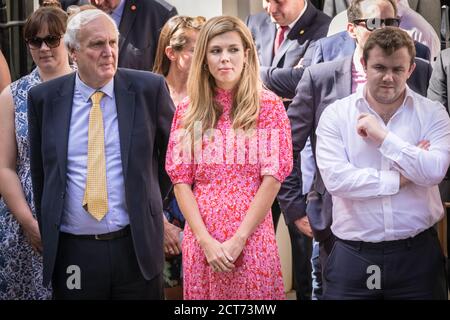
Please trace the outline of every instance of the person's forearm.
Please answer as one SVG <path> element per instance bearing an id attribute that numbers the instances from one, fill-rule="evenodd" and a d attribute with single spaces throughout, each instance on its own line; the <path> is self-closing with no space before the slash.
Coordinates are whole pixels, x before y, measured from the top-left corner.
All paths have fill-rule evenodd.
<path id="1" fill-rule="evenodd" d="M 11 83 L 11 78 L 10 73 L 6 60 L 0 50 L 0 91 L 2 91 L 7 85 Z"/>
<path id="2" fill-rule="evenodd" d="M 201 245 L 209 239 L 211 238 L 201 217 L 195 197 L 191 189 L 191 186 L 186 184 L 174 184 L 174 191 L 176 199 L 185 219 L 195 236 L 197 240 Z"/>
<path id="3" fill-rule="evenodd" d="M 438 137 L 429 139 L 430 146 L 427 151 L 415 145 L 411 144 L 392 133 L 385 140 L 380 148 L 380 152 L 387 158 L 393 161 L 393 167 L 410 180 L 418 185 L 427 186 L 432 186 L 440 183 L 446 174 L 450 159 L 449 158 L 450 132 L 447 130 L 441 130 L 443 133 Z M 433 130 L 437 131 L 440 127 L 444 128 L 448 126 L 448 121 L 441 121 L 444 123 L 435 125 Z M 442 110 L 442 116 L 449 117 L 444 112 Z"/>
<path id="4" fill-rule="evenodd" d="M 34 220 L 31 210 L 26 200 L 18 177 L 15 171 L 14 171 L 9 168 L 0 168 L 0 193 L 13 216 L 16 218 L 20 225 L 26 226 L 33 222 Z"/>
<path id="5" fill-rule="evenodd" d="M 235 234 L 240 240 L 246 241 L 264 219 L 269 211 L 278 192 L 281 186 L 280 182 L 271 176 L 264 176 L 263 180 L 252 202 L 251 203 L 246 215 Z"/>

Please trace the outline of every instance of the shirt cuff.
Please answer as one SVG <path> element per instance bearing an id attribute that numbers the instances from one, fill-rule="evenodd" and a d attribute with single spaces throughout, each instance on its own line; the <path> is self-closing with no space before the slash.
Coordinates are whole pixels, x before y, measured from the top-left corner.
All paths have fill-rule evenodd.
<path id="1" fill-rule="evenodd" d="M 379 148 L 379 149 L 383 156 L 384 156 L 394 161 L 394 162 L 401 158 L 402 151 L 408 144 L 408 143 L 404 141 L 392 132 L 388 132 L 383 142 Z"/>
<path id="2" fill-rule="evenodd" d="M 384 196 L 397 194 L 399 192 L 400 184 L 400 173 L 397 171 L 394 170 L 390 171 L 380 171 L 380 185 L 379 196 Z"/>

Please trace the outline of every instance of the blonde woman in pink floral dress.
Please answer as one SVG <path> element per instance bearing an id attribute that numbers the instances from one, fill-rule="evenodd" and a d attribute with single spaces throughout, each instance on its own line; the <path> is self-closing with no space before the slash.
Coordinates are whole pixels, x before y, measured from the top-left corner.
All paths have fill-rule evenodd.
<path id="1" fill-rule="evenodd" d="M 279 257 L 270 210 L 282 182 L 292 169 L 292 148 L 289 122 L 282 102 L 276 95 L 263 89 L 260 83 L 257 56 L 250 32 L 240 20 L 234 17 L 223 16 L 209 19 L 199 34 L 188 82 L 188 97 L 178 107 L 174 118 L 166 161 L 166 169 L 173 182 L 176 198 L 187 222 L 182 246 L 184 283 L 184 299 L 284 299 L 284 290 Z"/>

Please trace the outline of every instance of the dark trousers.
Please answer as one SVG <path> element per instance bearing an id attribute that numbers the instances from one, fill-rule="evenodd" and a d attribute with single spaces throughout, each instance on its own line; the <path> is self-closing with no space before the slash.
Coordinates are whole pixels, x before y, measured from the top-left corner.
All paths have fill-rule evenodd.
<path id="1" fill-rule="evenodd" d="M 336 238 L 332 233 L 330 236 L 324 240 L 319 243 L 319 258 L 316 262 L 315 268 L 316 276 L 321 278 L 320 279 L 317 284 L 317 288 L 314 288 L 317 300 L 323 300 L 323 293 L 325 289 L 326 284 L 323 278 L 323 266 L 325 266 L 327 262 L 328 257 L 334 245 Z"/>
<path id="2" fill-rule="evenodd" d="M 312 247 L 312 239 L 300 232 L 293 222 L 287 225 L 291 242 L 292 257 L 293 277 L 297 300 L 311 300 L 312 286 L 312 279 L 311 275 L 312 269 L 311 263 Z"/>
<path id="3" fill-rule="evenodd" d="M 436 295 L 437 288 L 442 286 L 443 274 L 445 274 L 445 263 L 436 232 L 433 227 L 414 237 L 402 240 L 373 243 L 336 239 L 335 243 L 323 269 L 323 277 L 325 283 L 323 298 L 336 300 L 343 299 L 434 299 L 446 297 Z"/>
<path id="4" fill-rule="evenodd" d="M 148 281 L 143 278 L 136 257 L 131 235 L 129 234 L 123 237 L 111 240 L 84 239 L 61 233 L 52 284 L 54 299 L 74 300 L 85 299 L 93 299 L 97 300 L 116 299 L 125 300 L 129 299 L 150 300 L 163 299 L 163 279 L 161 274 Z M 80 287 L 76 288 L 78 274 Z"/>
<path id="5" fill-rule="evenodd" d="M 294 286 L 296 291 L 297 300 L 311 300 L 312 285 L 311 270 L 311 265 L 310 261 L 312 252 L 312 239 L 301 233 L 295 225 L 292 223 L 287 225 L 289 233 L 291 244 L 293 279 Z M 273 222 L 275 230 L 276 231 L 281 211 L 277 200 L 275 199 L 271 209 Z"/>

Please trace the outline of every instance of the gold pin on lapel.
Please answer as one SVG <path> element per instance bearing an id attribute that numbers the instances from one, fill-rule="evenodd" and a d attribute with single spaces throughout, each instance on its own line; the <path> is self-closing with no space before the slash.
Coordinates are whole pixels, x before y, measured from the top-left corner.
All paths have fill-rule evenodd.
<path id="1" fill-rule="evenodd" d="M 300 30 L 299 34 L 302 35 L 303 35 L 305 31 L 303 30 L 304 29 Z"/>

